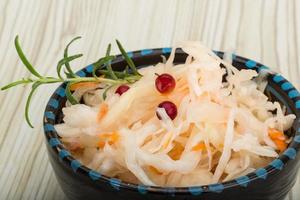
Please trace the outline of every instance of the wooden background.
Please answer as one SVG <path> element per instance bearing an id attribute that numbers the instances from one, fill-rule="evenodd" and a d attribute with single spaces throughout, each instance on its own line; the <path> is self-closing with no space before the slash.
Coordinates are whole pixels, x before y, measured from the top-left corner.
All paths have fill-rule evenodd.
<path id="1" fill-rule="evenodd" d="M 55 69 L 56 63 L 61 57 L 65 46 L 70 39 L 79 35 L 84 37 L 72 47 L 71 52 L 84 52 L 84 57 L 79 61 L 74 63 L 77 69 L 81 68 L 102 56 L 108 43 L 118 38 L 128 50 L 134 50 L 146 48 L 170 46 L 181 40 L 200 40 L 213 49 L 222 50 L 234 50 L 236 53 L 261 62 L 280 72 L 292 82 L 299 90 L 300 82 L 300 1 L 294 0 L 230 0 L 93 0 L 0 0 L 0 86 L 12 81 L 29 75 L 18 59 L 13 43 L 15 35 L 19 34 L 21 44 L 31 61 L 42 74 L 55 75 Z M 57 183 L 47 156 L 42 128 L 42 115 L 47 100 L 56 86 L 43 87 L 34 98 L 30 112 L 35 129 L 29 128 L 25 122 L 23 114 L 25 99 L 31 87 L 20 87 L 0 93 L 0 199 L 65 199 L 62 191 Z M 300 182 L 298 177 L 298 181 L 287 199 L 300 200 Z"/>

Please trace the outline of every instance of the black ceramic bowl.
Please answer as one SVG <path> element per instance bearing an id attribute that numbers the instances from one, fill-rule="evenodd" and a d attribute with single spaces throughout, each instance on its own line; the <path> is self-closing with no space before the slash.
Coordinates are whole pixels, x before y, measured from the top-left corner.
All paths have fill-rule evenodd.
<path id="1" fill-rule="evenodd" d="M 58 181 L 67 197 L 71 199 L 99 199 L 122 200 L 126 199 L 131 200 L 139 199 L 160 200 L 174 199 L 183 200 L 183 199 L 214 200 L 220 199 L 225 200 L 241 199 L 248 200 L 283 200 L 295 182 L 299 165 L 300 131 L 299 119 L 300 113 L 300 93 L 285 79 L 280 75 L 277 74 L 268 76 L 268 84 L 266 92 L 272 100 L 278 101 L 287 108 L 287 112 L 295 114 L 297 118 L 294 123 L 292 129 L 286 133 L 293 138 L 289 146 L 280 157 L 272 161 L 268 166 L 258 169 L 254 172 L 231 181 L 210 185 L 195 187 L 174 188 L 172 187 L 156 187 L 127 183 L 115 178 L 110 178 L 84 166 L 72 156 L 62 143 L 53 125 L 62 122 L 62 108 L 66 102 L 65 91 L 65 84 L 62 84 L 51 97 L 46 108 L 44 118 L 44 129 L 47 142 L 48 155 L 56 175 Z M 155 64 L 161 61 L 161 55 L 169 57 L 171 48 L 163 48 L 161 49 L 150 49 L 132 52 L 128 53 L 138 67 L 145 67 L 149 65 Z M 245 58 L 233 55 L 233 65 L 239 69 L 253 69 L 258 71 L 268 68 L 256 62 Z M 119 55 L 112 63 L 113 68 L 117 70 L 123 70 L 126 64 L 122 56 Z M 181 49 L 176 50 L 175 63 L 183 63 L 187 56 Z M 90 65 L 77 73 L 79 76 L 90 76 L 94 66 Z M 224 56 L 222 52 L 215 52 L 220 57 Z"/>

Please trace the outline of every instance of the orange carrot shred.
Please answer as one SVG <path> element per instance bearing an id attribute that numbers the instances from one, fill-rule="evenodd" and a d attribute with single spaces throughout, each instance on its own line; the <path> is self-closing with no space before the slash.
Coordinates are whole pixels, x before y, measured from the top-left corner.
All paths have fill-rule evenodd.
<path id="1" fill-rule="evenodd" d="M 287 143 L 283 142 L 285 141 L 279 140 L 273 140 L 273 141 L 276 145 L 279 151 L 282 152 L 287 148 Z"/>
<path id="2" fill-rule="evenodd" d="M 279 140 L 284 140 L 286 139 L 284 133 L 278 130 L 273 128 L 269 128 L 268 132 L 269 136 L 272 140 L 278 139 Z"/>
<path id="3" fill-rule="evenodd" d="M 80 88 L 90 88 L 97 87 L 98 83 L 94 82 L 78 82 L 80 83 L 75 83 L 70 86 L 70 90 L 73 91 L 74 91 Z"/>
<path id="4" fill-rule="evenodd" d="M 158 169 L 153 166 L 149 166 L 149 170 L 154 173 L 158 175 L 162 175 L 163 173 L 158 170 Z"/>
<path id="5" fill-rule="evenodd" d="M 103 141 L 99 141 L 97 144 L 98 147 L 102 149 L 103 147 L 104 149 L 105 143 L 104 141 Z"/>
<path id="6" fill-rule="evenodd" d="M 273 128 L 269 128 L 268 133 L 269 136 L 275 144 L 278 150 L 282 152 L 283 151 L 287 148 L 286 137 L 283 132 Z"/>
<path id="7" fill-rule="evenodd" d="M 112 133 L 109 139 L 109 142 L 107 142 L 111 145 L 117 142 L 119 138 L 119 134 L 117 132 L 113 132 L 115 133 Z"/>
<path id="8" fill-rule="evenodd" d="M 99 139 L 100 139 L 98 143 L 98 147 L 102 148 L 104 147 L 106 142 L 108 142 L 109 145 L 111 145 L 115 143 L 119 140 L 119 134 L 117 132 L 113 132 L 111 133 L 103 133 L 98 135 Z"/>
<path id="9" fill-rule="evenodd" d="M 168 153 L 169 157 L 173 159 L 174 160 L 179 160 L 181 156 L 183 151 L 184 151 L 184 147 L 179 143 L 176 142 L 172 150 Z"/>
<path id="10" fill-rule="evenodd" d="M 205 144 L 202 142 L 199 143 L 193 147 L 192 148 L 193 151 L 197 151 L 204 150 L 206 149 Z"/>
<path id="11" fill-rule="evenodd" d="M 105 116 L 108 111 L 108 105 L 105 103 L 101 103 L 99 107 L 98 117 L 97 115 L 98 121 L 99 121 Z"/>

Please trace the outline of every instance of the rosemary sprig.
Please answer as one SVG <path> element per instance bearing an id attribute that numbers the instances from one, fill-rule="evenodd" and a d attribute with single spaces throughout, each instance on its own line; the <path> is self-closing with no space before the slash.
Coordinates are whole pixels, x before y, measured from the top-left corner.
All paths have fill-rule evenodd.
<path id="1" fill-rule="evenodd" d="M 28 78 L 28 79 L 23 78 L 22 80 L 19 80 L 11 83 L 1 88 L 1 90 L 5 90 L 18 85 L 25 84 L 33 82 L 32 80 Z"/>
<path id="2" fill-rule="evenodd" d="M 75 77 L 77 76 L 72 70 L 69 63 L 67 61 L 65 64 L 66 69 L 68 74 L 64 73 L 69 77 Z M 81 37 L 82 36 L 77 36 L 79 37 L 76 37 L 69 42 L 64 51 L 64 58 L 67 58 L 68 56 L 68 49 L 71 44 L 76 40 L 80 39 Z"/>
<path id="3" fill-rule="evenodd" d="M 108 86 L 104 91 L 102 95 L 103 100 L 105 100 L 107 98 L 107 94 L 108 90 L 112 88 L 114 85 L 113 83 L 112 85 Z"/>
<path id="4" fill-rule="evenodd" d="M 117 80 L 118 78 L 115 74 L 113 70 L 112 71 L 111 63 L 112 62 L 108 61 L 107 68 L 107 70 L 112 79 Z M 107 58 L 110 54 L 111 48 L 111 44 L 109 44 L 107 48 L 106 55 Z"/>
<path id="5" fill-rule="evenodd" d="M 115 85 L 120 84 L 132 83 L 140 79 L 141 77 L 136 68 L 132 60 L 128 56 L 119 41 L 116 42 L 122 54 L 131 70 L 133 74 L 129 73 L 128 69 L 126 69 L 122 72 L 114 71 L 111 66 L 111 61 L 116 57 L 110 55 L 111 45 L 108 46 L 105 57 L 101 58 L 93 64 L 94 68 L 92 73 L 94 77 L 80 77 L 74 73 L 70 66 L 70 62 L 82 56 L 84 54 L 78 54 L 70 56 L 68 54 L 68 49 L 71 44 L 76 40 L 82 37 L 77 37 L 71 40 L 67 45 L 64 51 L 63 57 L 58 63 L 56 69 L 58 77 L 44 76 L 37 72 L 36 70 L 26 57 L 20 45 L 18 36 L 16 36 L 15 41 L 15 47 L 20 59 L 30 73 L 36 77 L 34 78 L 23 78 L 20 80 L 13 82 L 2 87 L 1 90 L 5 90 L 19 85 L 23 85 L 32 84 L 31 90 L 29 94 L 26 102 L 25 111 L 25 119 L 29 126 L 33 128 L 29 115 L 29 109 L 32 97 L 39 86 L 47 84 L 58 83 L 67 83 L 66 88 L 66 96 L 68 100 L 71 104 L 75 104 L 79 103 L 77 99 L 73 96 L 70 90 L 70 85 L 81 82 L 98 82 L 105 83 L 108 85 L 103 94 L 104 99 L 106 98 L 106 94 L 109 89 Z M 64 68 L 65 77 L 60 73 Z M 97 77 L 97 72 L 104 76 Z"/>
<path id="6" fill-rule="evenodd" d="M 141 76 L 138 72 L 135 65 L 132 60 L 128 55 L 121 44 L 117 39 L 116 41 L 117 45 L 124 58 L 128 64 L 132 71 L 134 75 Z"/>
<path id="7" fill-rule="evenodd" d="M 25 118 L 28 124 L 31 128 L 34 128 L 30 120 L 29 115 L 29 108 L 31 101 L 33 95 L 36 90 L 42 83 L 38 82 L 34 82 L 36 83 L 33 83 L 32 88 L 27 99 L 25 107 Z"/>
<path id="8" fill-rule="evenodd" d="M 18 34 L 15 39 L 15 47 L 18 54 L 21 60 L 27 69 L 34 75 L 39 78 L 42 78 L 42 76 L 38 73 L 27 59 L 22 50 L 19 43 Z"/>
<path id="9" fill-rule="evenodd" d="M 70 66 L 69 63 L 69 62 L 78 58 L 84 55 L 82 54 L 77 54 L 69 57 L 65 57 L 61 60 L 58 62 L 57 67 L 57 74 L 60 79 L 64 79 L 63 78 L 61 75 L 61 70 L 64 65 L 65 65 L 67 69 L 67 65 Z M 74 72 L 68 70 L 68 73 L 65 75 L 68 77 L 79 77 L 73 73 Z"/>
<path id="10" fill-rule="evenodd" d="M 68 100 L 72 105 L 78 104 L 79 102 L 77 100 L 72 94 L 70 90 L 70 86 L 74 83 L 73 82 L 69 82 L 68 84 L 67 82 L 65 93 Z"/>
<path id="11" fill-rule="evenodd" d="M 114 59 L 116 57 L 114 56 L 107 56 L 103 58 L 101 58 L 97 61 L 94 64 L 93 62 L 94 69 L 93 67 L 93 71 L 92 73 L 94 78 L 98 79 L 98 75 L 97 77 L 96 72 L 100 69 L 105 68 L 105 65 L 104 64 Z"/>

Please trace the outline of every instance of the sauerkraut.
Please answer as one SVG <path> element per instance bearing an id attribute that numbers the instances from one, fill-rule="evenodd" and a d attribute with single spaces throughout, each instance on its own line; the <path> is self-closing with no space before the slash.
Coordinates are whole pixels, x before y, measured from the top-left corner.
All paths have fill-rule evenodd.
<path id="1" fill-rule="evenodd" d="M 282 133 L 290 128 L 296 115 L 287 114 L 278 102 L 271 102 L 263 92 L 267 82 L 254 79 L 260 76 L 256 71 L 248 69 L 238 70 L 229 62 L 221 59 L 210 50 L 197 42 L 185 42 L 179 45 L 188 55 L 185 63 L 174 65 L 175 47 L 166 62 L 159 63 L 138 70 L 142 76 L 140 80 L 130 85 L 130 89 L 121 95 L 115 93 L 117 85 L 109 89 L 105 101 L 102 94 L 105 90 L 105 84 L 94 84 L 90 87 L 77 88 L 73 95 L 85 103 L 74 105 L 66 104 L 62 111 L 64 115 L 63 123 L 54 125 L 64 144 L 72 153 L 74 157 L 88 167 L 110 177 L 115 177 L 128 182 L 156 186 L 170 186 L 175 187 L 196 186 L 226 181 L 246 174 L 266 165 L 286 148 L 289 139 Z M 160 94 L 155 87 L 155 81 L 157 74 L 168 73 L 176 79 L 176 88 L 168 94 Z M 177 106 L 178 112 L 177 117 L 172 121 L 164 109 L 156 107 L 162 101 L 171 101 Z"/>

